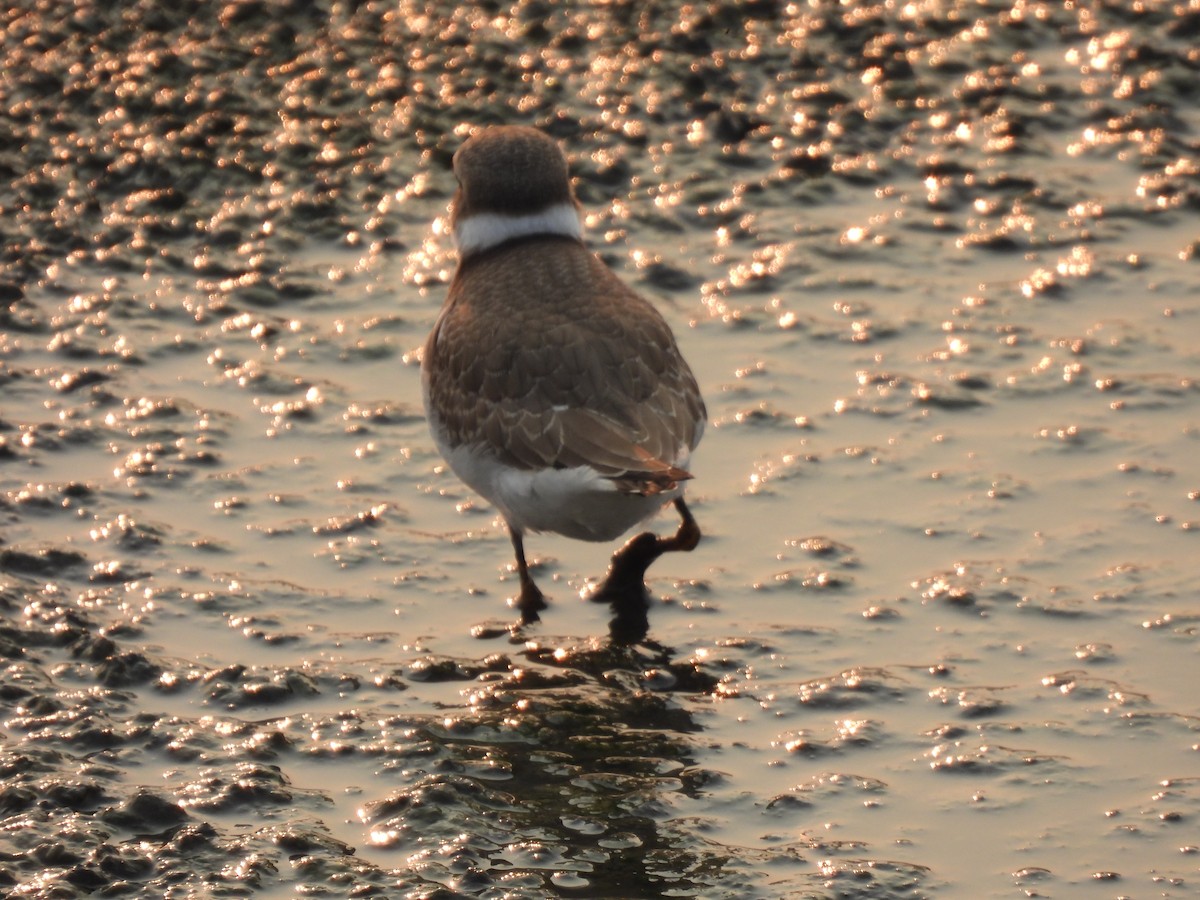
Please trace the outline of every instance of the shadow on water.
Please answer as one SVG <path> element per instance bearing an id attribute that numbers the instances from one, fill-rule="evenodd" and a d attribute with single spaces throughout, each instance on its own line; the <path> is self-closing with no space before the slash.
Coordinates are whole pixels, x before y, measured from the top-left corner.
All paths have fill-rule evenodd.
<path id="1" fill-rule="evenodd" d="M 840 896 L 902 897 L 928 875 L 924 867 L 879 860 L 843 860 L 797 878 L 785 876 L 786 868 L 808 866 L 796 847 L 768 852 L 726 845 L 705 835 L 704 819 L 690 814 L 727 775 L 697 764 L 697 741 L 703 741 L 703 726 L 680 699 L 715 698 L 721 679 L 658 643 L 579 642 L 561 637 L 527 641 L 514 660 L 497 654 L 480 661 L 426 658 L 413 675 L 425 683 L 463 683 L 467 704 L 447 706 L 444 716 L 399 716 L 382 727 L 405 734 L 403 749 L 384 766 L 399 783 L 384 796 L 366 801 L 359 812 L 377 849 L 404 852 L 411 873 L 401 883 L 449 885 L 462 896 L 488 896 L 499 888 L 512 897 L 574 896 L 630 898 L 673 896 L 720 897 L 774 897 L 837 882 Z M 780 867 L 779 893 L 763 884 L 763 867 Z"/>
<path id="2" fill-rule="evenodd" d="M 356 671 L 316 666 L 207 668 L 135 648 L 137 628 L 110 629 L 89 613 L 59 602 L 35 581 L 41 567 L 60 567 L 64 560 L 7 554 L 0 634 L 6 739 L 0 750 L 0 807 L 8 833 L 0 873 L 4 885 L 41 885 L 23 896 L 70 897 L 94 893 L 172 896 L 199 889 L 213 896 L 234 896 L 322 878 L 338 896 L 471 897 L 546 897 L 762 896 L 762 868 L 794 867 L 790 890 L 843 876 L 851 896 L 901 896 L 925 877 L 922 867 L 842 859 L 840 872 L 812 869 L 795 846 L 767 851 L 731 847 L 708 835 L 698 810 L 727 775 L 696 763 L 704 729 L 695 712 L 721 693 L 719 675 L 655 642 L 586 641 L 549 635 L 476 660 L 418 655 L 401 670 Z M 355 782 L 357 828 L 339 828 L 337 783 Z M 137 778 L 137 771 L 165 764 L 162 777 Z M 402 708 L 412 692 L 424 695 L 411 712 Z"/>
<path id="3" fill-rule="evenodd" d="M 464 890 L 504 885 L 507 889 L 585 888 L 604 896 L 655 896 L 666 888 L 691 890 L 708 882 L 703 873 L 720 871 L 719 859 L 659 828 L 674 815 L 675 796 L 696 797 L 716 774 L 695 766 L 691 742 L 700 729 L 692 715 L 672 701 L 671 692 L 704 693 L 714 690 L 717 681 L 688 662 L 675 662 L 666 648 L 529 643 L 516 663 L 494 656 L 481 663 L 431 660 L 421 677 L 472 682 L 467 710 L 448 710 L 444 718 L 417 717 L 402 724 L 421 735 L 404 767 L 404 785 L 365 806 L 366 817 L 380 845 L 404 850 L 419 859 L 423 875 Z"/>

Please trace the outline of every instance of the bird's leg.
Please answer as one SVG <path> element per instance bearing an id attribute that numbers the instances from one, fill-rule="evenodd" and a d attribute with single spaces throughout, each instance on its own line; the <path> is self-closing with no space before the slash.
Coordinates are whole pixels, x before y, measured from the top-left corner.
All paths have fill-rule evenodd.
<path id="1" fill-rule="evenodd" d="M 689 552 L 697 546 L 702 536 L 699 527 L 683 499 L 679 497 L 673 502 L 681 517 L 681 522 L 676 534 L 669 538 L 661 540 L 662 547 L 660 552 L 680 551 Z"/>
<path id="2" fill-rule="evenodd" d="M 631 539 L 613 556 L 607 576 L 597 592 L 591 598 L 596 601 L 622 605 L 639 602 L 644 607 L 648 602 L 648 594 L 644 582 L 646 570 L 664 553 L 680 551 L 685 552 L 693 550 L 699 543 L 701 536 L 700 529 L 682 497 L 673 501 L 682 518 L 676 533 L 670 537 L 662 538 L 650 532 L 640 534 Z"/>
<path id="3" fill-rule="evenodd" d="M 521 624 L 528 624 L 540 620 L 539 612 L 547 607 L 546 599 L 530 575 L 524 551 L 522 533 L 509 526 L 510 535 L 516 555 L 520 588 L 520 594 L 511 601 L 519 610 Z"/>

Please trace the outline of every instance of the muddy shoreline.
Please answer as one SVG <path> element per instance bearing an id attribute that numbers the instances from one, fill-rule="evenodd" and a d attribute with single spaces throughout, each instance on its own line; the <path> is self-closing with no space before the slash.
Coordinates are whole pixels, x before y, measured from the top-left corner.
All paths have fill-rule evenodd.
<path id="1" fill-rule="evenodd" d="M 1198 12 L 1180 4 L 690 4 L 422 4 L 267 2 L 74 4 L 28 1 L 3 11 L 0 178 L 0 890 L 15 897 L 837 897 L 1193 895 L 1200 711 L 1187 678 L 1196 657 L 1197 405 Z M 442 219 L 453 183 L 448 160 L 472 123 L 534 123 L 567 148 L 593 246 L 667 315 L 708 397 L 713 426 L 696 458 L 695 510 L 707 537 L 692 559 L 656 570 L 647 640 L 613 642 L 606 611 L 580 601 L 612 550 L 539 538 L 534 562 L 554 604 L 539 629 L 509 637 L 507 539 L 489 509 L 443 470 L 424 426 L 414 361 L 455 262 Z"/>

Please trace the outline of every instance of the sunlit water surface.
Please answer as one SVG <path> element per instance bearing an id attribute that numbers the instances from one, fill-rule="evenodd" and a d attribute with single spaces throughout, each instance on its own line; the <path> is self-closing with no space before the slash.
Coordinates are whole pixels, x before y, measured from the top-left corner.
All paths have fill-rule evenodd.
<path id="1" fill-rule="evenodd" d="M 1200 885 L 1200 727 L 1197 572 L 1200 523 L 1200 306 L 1197 277 L 1199 11 L 1194 4 L 864 3 L 463 7 L 227 3 L 162 9 L 151 2 L 96 9 L 30 3 L 5 13 L 3 255 L 0 355 L 0 659 L 0 884 L 8 896 L 783 897 L 1194 897 Z M 610 610 L 583 600 L 614 548 L 537 535 L 528 544 L 553 605 L 541 624 L 510 635 L 511 551 L 503 526 L 438 460 L 420 409 L 417 353 L 455 264 L 444 226 L 451 154 L 471 123 L 536 123 L 560 138 L 571 157 L 593 247 L 665 312 L 699 378 L 712 418 L 688 490 L 706 539 L 693 554 L 667 556 L 652 570 L 649 636 L 631 646 L 610 638 Z"/>

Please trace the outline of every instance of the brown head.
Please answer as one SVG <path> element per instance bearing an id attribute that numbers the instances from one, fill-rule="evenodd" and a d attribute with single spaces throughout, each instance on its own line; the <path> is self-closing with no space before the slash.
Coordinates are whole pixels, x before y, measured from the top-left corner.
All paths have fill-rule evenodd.
<path id="1" fill-rule="evenodd" d="M 581 239 L 582 227 L 565 157 L 556 141 L 535 128 L 524 126 L 491 126 L 476 132 L 454 153 L 453 166 L 459 187 L 451 205 L 450 221 L 462 259 L 511 239 L 538 234 L 560 234 Z"/>

